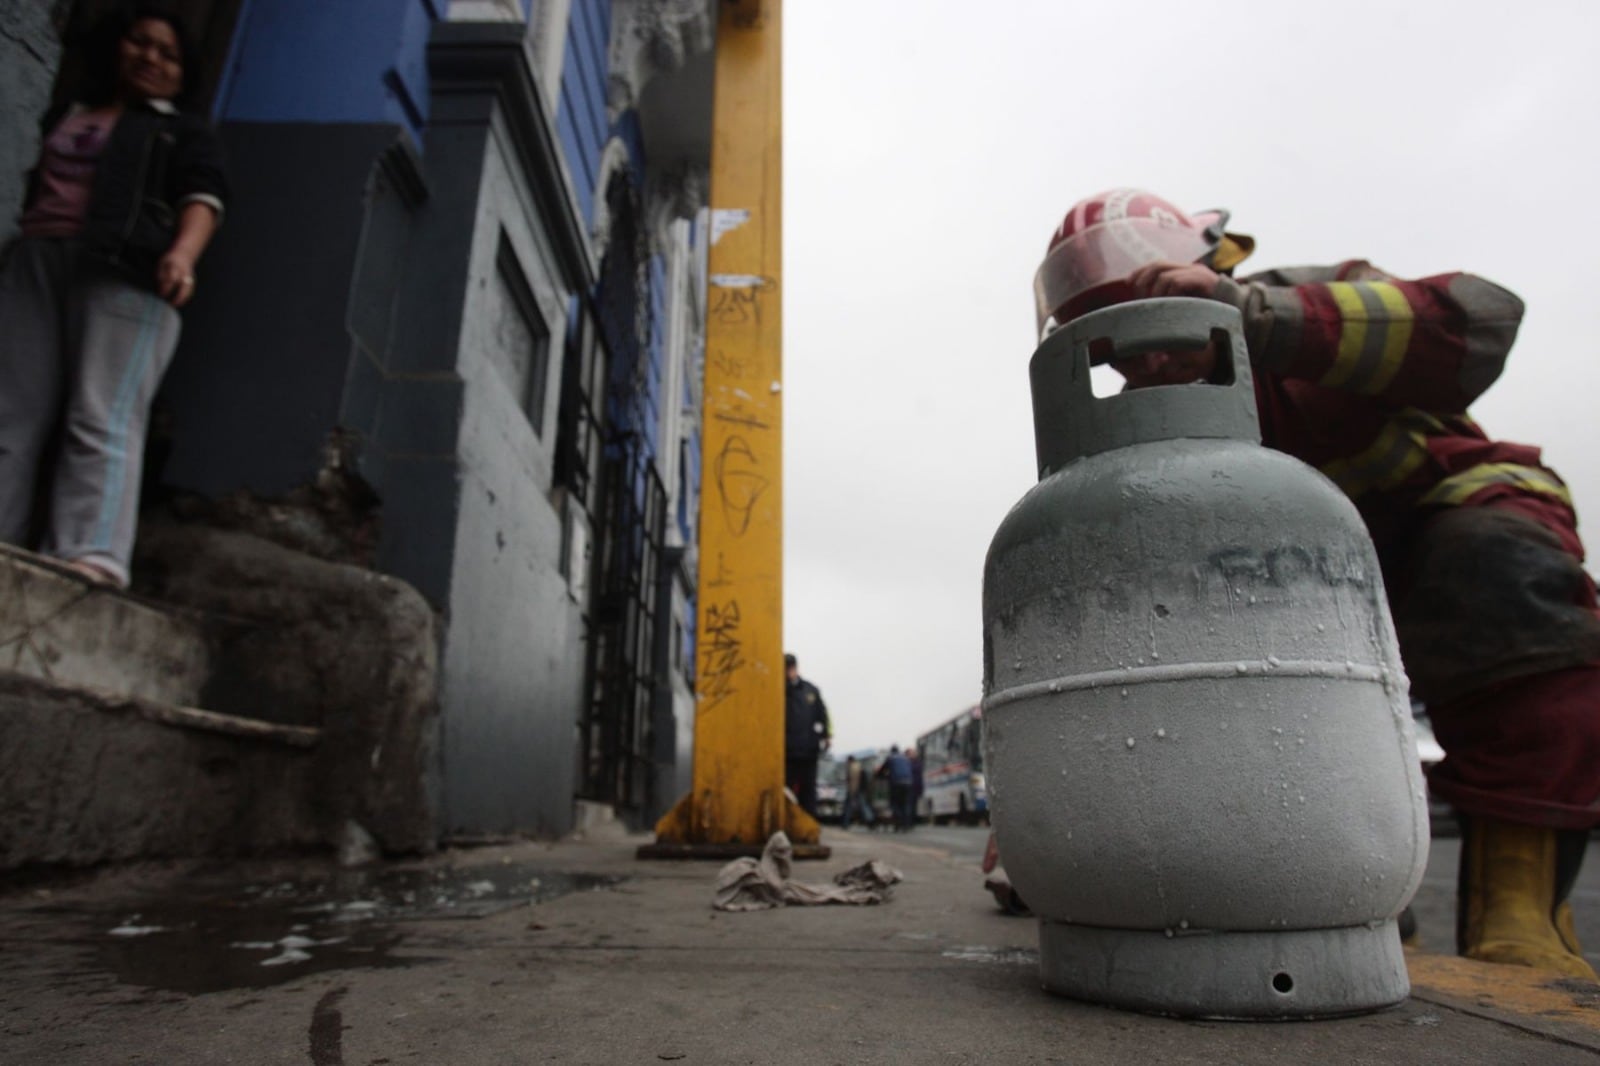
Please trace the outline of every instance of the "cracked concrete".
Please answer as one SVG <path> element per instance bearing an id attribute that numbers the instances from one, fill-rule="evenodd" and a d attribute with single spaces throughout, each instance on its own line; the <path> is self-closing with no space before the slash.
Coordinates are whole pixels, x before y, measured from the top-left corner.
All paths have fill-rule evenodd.
<path id="1" fill-rule="evenodd" d="M 0 243 L 6 242 L 15 231 L 15 219 L 22 199 L 25 173 L 33 166 L 39 142 L 39 118 L 48 103 L 61 51 L 53 20 L 62 4 L 48 0 L 0 0 L 0 99 L 6 102 L 0 117 Z"/>
<path id="2" fill-rule="evenodd" d="M 8 813 L 0 822 L 0 870 L 39 865 L 78 865 L 138 858 L 203 854 L 223 855 L 320 844 L 313 788 L 314 755 L 306 749 L 264 739 L 251 740 L 175 727 L 132 713 L 136 702 L 20 676 L 0 674 L 0 796 Z"/>
<path id="3" fill-rule="evenodd" d="M 86 865 L 132 858 L 244 854 L 293 847 L 335 848 L 351 840 L 371 840 L 386 853 L 429 852 L 436 844 L 437 637 L 431 607 L 407 584 L 362 568 L 319 560 L 250 536 L 201 526 L 150 522 L 141 530 L 139 571 L 148 598 L 98 587 L 51 561 L 17 549 L 0 547 L 0 809 L 17 813 L 0 826 L 0 869 L 49 864 Z"/>
<path id="4" fill-rule="evenodd" d="M 202 622 L 197 615 L 154 607 L 98 587 L 36 556 L 0 544 L 0 669 L 46 680 L 59 680 L 93 686 L 145 699 L 182 705 L 196 705 L 212 665 Z"/>

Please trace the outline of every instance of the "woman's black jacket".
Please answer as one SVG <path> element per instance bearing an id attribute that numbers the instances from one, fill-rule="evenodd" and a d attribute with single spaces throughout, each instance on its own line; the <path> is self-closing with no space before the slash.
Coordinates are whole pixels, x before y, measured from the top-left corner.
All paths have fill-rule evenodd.
<path id="1" fill-rule="evenodd" d="M 118 119 L 97 164 L 82 239 L 85 251 L 124 269 L 142 283 L 153 284 L 156 264 L 176 238 L 178 214 L 190 201 L 208 203 L 221 216 L 228 192 L 222 148 L 215 132 L 205 119 L 180 113 L 162 100 L 128 106 Z M 46 137 L 64 112 L 59 111 L 44 120 Z M 36 190 L 30 180 L 29 201 Z"/>

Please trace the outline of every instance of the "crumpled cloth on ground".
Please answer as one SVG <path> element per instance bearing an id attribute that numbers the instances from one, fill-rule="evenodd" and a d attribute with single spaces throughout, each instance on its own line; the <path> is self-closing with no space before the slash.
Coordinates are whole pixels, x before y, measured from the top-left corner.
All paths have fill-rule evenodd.
<path id="1" fill-rule="evenodd" d="M 739 858 L 725 865 L 717 876 L 713 908 L 727 911 L 749 911 L 791 905 L 846 904 L 876 904 L 889 898 L 890 886 L 903 879 L 900 871 L 880 860 L 873 860 L 835 875 L 832 884 L 810 884 L 789 880 L 794 850 L 786 834 L 780 831 L 770 837 L 759 859 Z"/>

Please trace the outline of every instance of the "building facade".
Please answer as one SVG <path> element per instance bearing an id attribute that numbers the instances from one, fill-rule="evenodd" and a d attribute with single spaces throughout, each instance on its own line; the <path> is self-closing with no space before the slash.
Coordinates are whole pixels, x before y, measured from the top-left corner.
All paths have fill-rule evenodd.
<path id="1" fill-rule="evenodd" d="M 443 621 L 437 772 L 428 781 L 446 835 L 567 831 L 583 799 L 647 824 L 687 788 L 692 727 L 693 614 L 714 2 L 701 0 L 192 0 L 178 4 L 203 44 L 201 83 L 228 153 L 233 192 L 227 219 L 200 269 L 202 295 L 185 314 L 184 339 L 159 401 L 168 438 L 149 478 L 166 491 L 204 498 L 288 499 L 338 469 L 373 512 L 366 564 L 415 585 Z M 25 12 L 43 45 L 30 48 L 33 96 L 56 74 L 51 31 L 68 38 L 56 93 L 69 92 L 72 32 L 114 4 L 0 1 Z M 2 136 L 12 159 L 32 153 L 33 119 L 10 118 Z M 9 219 L 20 186 L 0 185 Z"/>

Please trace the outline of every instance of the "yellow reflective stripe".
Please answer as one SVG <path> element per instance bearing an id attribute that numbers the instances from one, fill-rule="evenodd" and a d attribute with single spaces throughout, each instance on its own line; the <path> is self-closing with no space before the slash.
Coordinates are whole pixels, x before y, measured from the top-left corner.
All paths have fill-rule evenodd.
<path id="1" fill-rule="evenodd" d="M 1477 492 L 1494 485 L 1513 485 L 1526 490 L 1556 497 L 1568 506 L 1573 506 L 1569 490 L 1555 475 L 1543 469 L 1508 463 L 1493 463 L 1476 466 L 1441 481 L 1422 497 L 1420 503 L 1427 505 L 1461 505 Z"/>
<path id="2" fill-rule="evenodd" d="M 1348 381 L 1358 365 L 1365 342 L 1367 328 L 1365 307 L 1353 284 L 1333 281 L 1326 286 L 1340 311 L 1342 320 L 1339 346 L 1334 363 L 1324 375 L 1319 383 L 1331 387 L 1340 387 Z"/>
<path id="3" fill-rule="evenodd" d="M 1414 327 L 1414 313 L 1406 298 L 1395 285 L 1387 282 L 1332 282 L 1326 286 L 1341 313 L 1341 331 L 1335 361 L 1319 381 L 1324 386 L 1346 388 L 1365 394 L 1377 394 L 1387 387 L 1402 366 Z"/>
<path id="4" fill-rule="evenodd" d="M 1445 435 L 1451 432 L 1444 422 L 1435 415 L 1416 408 L 1407 408 L 1395 416 L 1401 423 L 1413 429 L 1420 429 L 1429 434 Z"/>
<path id="5" fill-rule="evenodd" d="M 1392 283 L 1374 282 L 1367 286 L 1377 297 L 1390 316 L 1384 326 L 1385 336 L 1381 359 L 1375 371 L 1368 379 L 1357 386 L 1358 391 L 1371 395 L 1381 393 L 1389 384 L 1399 370 L 1411 338 L 1414 322 L 1414 313 L 1406 297 Z"/>
<path id="6" fill-rule="evenodd" d="M 1320 469 L 1353 500 L 1370 491 L 1395 487 L 1411 475 L 1428 457 L 1424 428 L 1430 423 L 1438 425 L 1430 416 L 1418 411 L 1409 410 L 1389 420 L 1371 444 L 1359 454 L 1326 464 Z"/>

